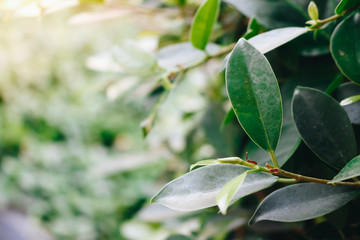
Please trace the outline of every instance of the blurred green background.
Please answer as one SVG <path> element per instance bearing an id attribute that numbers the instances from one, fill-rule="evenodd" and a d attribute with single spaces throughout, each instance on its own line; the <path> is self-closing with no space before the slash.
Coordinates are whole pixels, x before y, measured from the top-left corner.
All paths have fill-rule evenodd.
<path id="1" fill-rule="evenodd" d="M 234 156 L 235 139 L 243 135 L 238 125 L 229 124 L 221 135 L 219 128 L 228 104 L 219 104 L 226 99 L 223 83 L 223 77 L 216 75 L 222 59 L 213 59 L 206 64 L 187 71 L 157 110 L 156 123 L 145 139 L 140 125 L 147 126 L 156 99 L 162 91 L 160 79 L 168 73 L 157 66 L 155 56 L 157 50 L 167 45 L 187 40 L 193 14 L 201 1 L 190 1 L 187 10 L 181 7 L 184 1 L 67 1 L 6 0 L 0 2 L 1 25 L 0 40 L 0 240 L 41 240 L 46 239 L 81 240 L 110 240 L 119 239 L 142 240 L 162 240 L 174 233 L 189 235 L 196 230 L 198 239 L 224 239 L 230 230 L 244 224 L 249 212 L 238 212 L 234 215 L 220 216 L 215 208 L 205 210 L 200 213 L 178 213 L 157 205 L 150 205 L 150 199 L 165 183 L 187 172 L 191 163 L 215 156 Z M 230 11 L 228 21 L 243 19 L 234 11 Z M 221 41 L 225 43 L 232 40 L 225 37 Z M 247 25 L 243 24 L 241 29 L 245 31 Z"/>

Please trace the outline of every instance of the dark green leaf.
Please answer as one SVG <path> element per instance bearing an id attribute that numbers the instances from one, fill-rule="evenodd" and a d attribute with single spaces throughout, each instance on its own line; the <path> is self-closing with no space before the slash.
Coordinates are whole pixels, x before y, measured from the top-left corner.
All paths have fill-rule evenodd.
<path id="1" fill-rule="evenodd" d="M 267 151 L 274 151 L 278 143 L 282 122 L 282 106 L 280 92 L 275 75 L 269 63 L 263 54 L 261 53 L 244 39 L 240 39 L 233 51 L 230 57 L 226 73 L 227 91 L 235 113 L 244 130 L 253 141 L 262 148 Z"/>
<path id="2" fill-rule="evenodd" d="M 357 84 L 349 82 L 349 83 L 342 84 L 337 90 L 335 93 L 336 99 L 339 101 L 351 96 L 360 94 L 360 86 Z M 351 123 L 356 124 L 360 124 L 360 103 L 359 101 L 352 104 L 344 106 L 343 107 L 347 113 L 350 119 Z"/>
<path id="3" fill-rule="evenodd" d="M 220 128 L 221 130 L 222 131 L 226 125 L 227 125 L 236 118 L 236 116 L 234 110 L 231 108 L 227 113 L 224 119 L 223 120 L 223 121 Z"/>
<path id="4" fill-rule="evenodd" d="M 256 19 L 257 18 L 254 18 L 250 19 L 248 24 L 247 29 L 243 36 L 246 40 L 247 40 L 259 34 L 261 30 L 263 30 L 264 27 L 260 25 Z"/>
<path id="5" fill-rule="evenodd" d="M 199 8 L 195 15 L 194 19 L 190 33 L 190 39 L 193 46 L 201 50 L 204 50 L 209 40 L 213 26 L 215 23 L 219 13 L 220 4 L 221 0 L 206 0 Z"/>
<path id="6" fill-rule="evenodd" d="M 352 178 L 359 176 L 360 176 L 360 156 L 356 156 L 358 157 L 353 158 L 350 162 L 346 164 L 344 168 L 330 181 L 332 182 L 338 182 Z"/>
<path id="7" fill-rule="evenodd" d="M 272 193 L 263 200 L 257 209 L 250 221 L 250 224 L 265 220 L 285 222 L 296 222 L 310 219 L 327 214 L 341 207 L 359 194 L 359 191 L 352 188 L 339 186 L 336 187 L 323 184 L 313 183 L 301 183 L 282 188 Z"/>
<path id="8" fill-rule="evenodd" d="M 325 91 L 328 94 L 330 94 L 337 88 L 341 85 L 344 79 L 343 75 L 341 74 L 339 74 L 339 75 L 335 77 L 335 78 L 329 85 Z"/>
<path id="9" fill-rule="evenodd" d="M 164 186 L 156 196 L 151 201 L 162 204 L 172 209 L 182 211 L 192 211 L 210 207 L 216 205 L 216 196 L 221 189 L 227 182 L 248 170 L 250 170 L 250 168 L 238 165 L 228 164 L 222 164 L 218 165 L 211 165 L 200 168 L 190 172 L 176 179 Z M 278 178 L 270 174 L 262 172 L 256 172 L 247 177 L 239 190 L 235 195 L 233 199 L 235 200 L 270 186 L 277 181 Z"/>
<path id="10" fill-rule="evenodd" d="M 355 6 L 360 4 L 360 0 L 342 0 L 337 6 L 335 10 L 335 13 L 339 15 L 343 13 L 345 11 L 354 7 L 355 7 Z"/>
<path id="11" fill-rule="evenodd" d="M 330 49 L 333 57 L 337 65 L 343 74 L 348 78 L 356 83 L 360 84 L 360 25 L 360 14 L 356 13 L 343 21 L 337 26 L 333 33 L 331 37 L 330 45 Z"/>
<path id="12" fill-rule="evenodd" d="M 304 142 L 311 148 L 314 153 L 326 163 L 336 168 L 340 169 L 357 154 L 355 136 L 349 119 L 345 111 L 335 99 L 320 91 L 312 88 L 299 87 L 295 90 L 292 105 L 292 111 L 294 120 L 297 128 Z"/>
<path id="13" fill-rule="evenodd" d="M 284 165 L 290 158 L 296 150 L 301 142 L 299 135 L 293 122 L 292 121 L 283 125 L 280 139 L 279 143 L 275 151 L 275 155 L 278 163 L 280 167 Z M 269 154 L 263 150 L 259 148 L 251 142 L 250 142 L 245 149 L 245 150 L 249 152 L 249 159 L 256 161 L 260 165 L 265 166 L 266 163 L 271 163 L 271 159 Z"/>

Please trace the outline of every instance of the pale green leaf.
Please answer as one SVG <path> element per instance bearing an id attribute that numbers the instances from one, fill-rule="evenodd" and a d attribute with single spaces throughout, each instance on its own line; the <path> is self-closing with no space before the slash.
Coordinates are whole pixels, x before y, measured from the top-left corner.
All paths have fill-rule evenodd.
<path id="1" fill-rule="evenodd" d="M 201 50 L 205 50 L 205 48 L 209 40 L 211 33 L 213 27 L 215 23 L 219 13 L 220 4 L 221 0 L 206 0 L 199 8 L 196 13 L 194 19 L 190 33 L 190 39 L 193 46 Z"/>
<path id="2" fill-rule="evenodd" d="M 216 197 L 216 201 L 221 213 L 225 215 L 227 211 L 227 209 L 230 205 L 236 192 L 237 192 L 243 183 L 247 175 L 248 171 L 247 171 L 236 177 L 227 183 L 220 191 L 217 195 Z"/>
<path id="3" fill-rule="evenodd" d="M 360 176 L 360 156 L 357 156 L 354 158 L 348 163 L 345 166 L 329 183 L 339 182 L 345 180 L 359 176 Z"/>
<path id="4" fill-rule="evenodd" d="M 345 106 L 356 102 L 360 100 L 360 95 L 357 95 L 353 96 L 346 98 L 340 102 L 341 107 L 342 106 Z"/>

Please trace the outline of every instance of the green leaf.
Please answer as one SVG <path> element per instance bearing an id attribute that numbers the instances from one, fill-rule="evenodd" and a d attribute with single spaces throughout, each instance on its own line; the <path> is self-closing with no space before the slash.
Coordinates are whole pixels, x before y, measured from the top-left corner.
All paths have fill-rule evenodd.
<path id="1" fill-rule="evenodd" d="M 233 51 L 230 57 L 226 73 L 226 81 L 228 94 L 235 113 L 240 123 L 244 130 L 253 141 L 262 148 L 267 151 L 274 151 L 278 143 L 279 139 L 282 122 L 282 106 L 280 93 L 277 81 L 274 73 L 269 63 L 263 54 L 262 54 L 244 39 L 240 39 Z"/>
<path id="2" fill-rule="evenodd" d="M 221 212 L 221 213 L 225 215 L 227 211 L 227 208 L 231 205 L 233 198 L 243 183 L 249 171 L 245 171 L 245 172 L 228 182 L 220 191 L 217 195 L 216 198 L 216 202 Z"/>
<path id="3" fill-rule="evenodd" d="M 221 0 L 206 0 L 199 8 L 196 13 L 194 19 L 190 33 L 190 39 L 193 46 L 201 50 L 205 50 L 205 48 L 209 40 L 211 33 L 213 27 L 215 23 L 219 13 L 220 5 Z"/>
<path id="4" fill-rule="evenodd" d="M 189 42 L 181 42 L 183 43 L 174 44 L 160 49 L 156 54 L 156 58 L 159 66 L 170 71 L 174 71 L 196 65 L 203 61 L 206 57 L 206 53 L 193 47 L 193 45 Z M 220 48 L 218 45 L 211 43 L 206 46 L 206 51 L 211 54 L 215 54 Z"/>
<path id="5" fill-rule="evenodd" d="M 248 23 L 246 32 L 244 33 L 243 37 L 247 40 L 259 34 L 260 32 L 265 30 L 265 28 L 259 24 L 256 18 L 251 18 Z"/>
<path id="6" fill-rule="evenodd" d="M 229 164 L 218 164 L 202 167 L 190 172 L 172 181 L 164 186 L 156 196 L 151 201 L 162 204 L 172 209 L 180 211 L 192 211 L 207 208 L 216 205 L 216 196 L 221 189 L 227 182 L 248 170 L 250 170 L 250 168 L 244 166 Z M 264 172 L 257 172 L 250 175 L 246 178 L 239 191 L 235 195 L 233 199 L 235 200 L 268 187 L 277 181 L 277 177 Z"/>
<path id="7" fill-rule="evenodd" d="M 309 17 L 313 20 L 318 20 L 319 16 L 319 12 L 317 7 L 315 3 L 312 1 L 311 1 L 308 6 L 308 11 Z"/>
<path id="8" fill-rule="evenodd" d="M 236 117 L 234 110 L 231 108 L 226 114 L 225 118 L 224 118 L 220 128 L 221 132 L 224 128 L 224 127 L 234 120 Z"/>
<path id="9" fill-rule="evenodd" d="M 286 43 L 307 32 L 308 32 L 308 29 L 303 27 L 287 27 L 285 28 L 280 28 L 256 35 L 256 36 L 249 39 L 248 42 L 252 45 L 259 51 L 263 54 L 273 50 Z M 228 54 L 225 58 L 220 68 L 220 72 L 226 68 L 229 60 L 230 54 Z"/>
<path id="10" fill-rule="evenodd" d="M 346 164 L 344 168 L 332 179 L 329 183 L 339 182 L 345 180 L 359 176 L 360 176 L 360 156 L 356 156 L 358 157 L 353 158 L 350 162 Z"/>
<path id="11" fill-rule="evenodd" d="M 307 32 L 308 32 L 308 29 L 303 27 L 288 27 L 284 28 L 281 28 L 265 32 L 255 36 L 247 41 L 251 44 L 256 48 L 262 53 L 264 54 L 298 37 Z"/>
<path id="12" fill-rule="evenodd" d="M 340 169 L 357 154 L 355 137 L 351 123 L 344 109 L 339 104 L 337 101 L 323 92 L 312 88 L 298 87 L 294 93 L 292 105 L 292 111 L 294 120 L 299 133 L 304 141 L 316 155 L 326 163 L 338 169 Z"/>
<path id="13" fill-rule="evenodd" d="M 276 28 L 290 26 L 303 26 L 306 19 L 306 9 L 307 5 L 301 6 L 298 1 L 286 0 L 288 1 L 280 0 L 274 0 L 270 1 L 266 0 L 224 0 L 231 4 L 243 14 L 248 17 L 251 18 L 255 17 L 259 22 L 268 28 Z"/>
<path id="14" fill-rule="evenodd" d="M 195 168 L 200 166 L 204 166 L 216 164 L 220 164 L 221 163 L 217 160 L 211 159 L 207 160 L 204 160 L 197 162 L 196 163 L 191 165 L 190 167 L 190 171 L 191 171 Z"/>
<path id="15" fill-rule="evenodd" d="M 339 101 L 351 96 L 360 94 L 360 85 L 350 82 L 342 84 L 336 91 L 335 94 L 337 100 Z M 360 124 L 360 102 L 358 101 L 354 103 L 349 105 L 343 106 L 349 117 L 352 124 Z"/>
<path id="16" fill-rule="evenodd" d="M 290 158 L 294 153 L 300 144 L 301 140 L 297 131 L 294 123 L 292 121 L 283 125 L 281 132 L 281 135 L 279 143 L 275 151 L 275 155 L 278 163 L 280 167 L 284 165 Z M 256 161 L 258 165 L 265 166 L 266 163 L 271 163 L 271 159 L 269 154 L 251 142 L 244 148 L 249 152 L 249 159 Z"/>
<path id="17" fill-rule="evenodd" d="M 348 78 L 356 83 L 360 84 L 360 29 L 360 14 L 356 13 L 343 21 L 336 27 L 331 37 L 330 44 L 330 49 L 333 57 L 337 65 L 343 74 Z"/>
<path id="18" fill-rule="evenodd" d="M 337 186 L 336 187 L 323 184 L 313 183 L 301 183 L 282 188 L 273 192 L 264 199 L 258 207 L 250 221 L 250 224 L 265 220 L 285 222 L 294 222 L 306 220 L 321 216 L 331 212 L 341 207 L 359 194 L 359 191 L 349 187 Z"/>
<path id="19" fill-rule="evenodd" d="M 342 0 L 337 6 L 335 10 L 335 13 L 339 15 L 340 15 L 345 11 L 354 7 L 355 7 L 355 6 L 360 4 L 360 0 Z"/>
<path id="20" fill-rule="evenodd" d="M 345 106 L 356 102 L 360 100 L 360 95 L 357 95 L 353 96 L 346 98 L 340 102 L 341 107 L 342 106 Z"/>

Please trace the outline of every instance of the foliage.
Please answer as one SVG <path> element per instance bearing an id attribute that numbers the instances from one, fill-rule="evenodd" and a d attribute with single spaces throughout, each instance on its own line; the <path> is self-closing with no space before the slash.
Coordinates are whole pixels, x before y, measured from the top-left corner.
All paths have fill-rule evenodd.
<path id="1" fill-rule="evenodd" d="M 84 72 L 85 76 L 79 76 L 77 82 L 54 67 L 55 79 L 72 90 L 70 96 L 50 84 L 51 94 L 39 94 L 39 102 L 60 102 L 59 109 L 48 113 L 58 105 L 35 103 L 34 111 L 29 113 L 21 108 L 20 114 L 12 100 L 16 90 L 1 92 L 2 104 L 2 124 L 8 132 L 1 133 L 2 161 L 2 174 L 0 182 L 9 191 L 1 201 L 8 205 L 16 199 L 29 198 L 28 212 L 41 220 L 48 230 L 59 239 L 250 239 L 254 238 L 275 239 L 327 239 L 330 233 L 343 239 L 357 239 L 359 188 L 360 117 L 359 38 L 360 1 L 356 0 L 293 1 L 237 0 L 169 1 L 113 1 L 76 1 L 77 9 L 70 10 L 59 18 L 71 17 L 69 23 L 72 27 L 95 22 L 110 29 L 102 35 L 106 39 L 113 30 L 121 40 L 101 42 L 99 49 L 87 42 L 89 48 L 80 49 L 82 60 L 91 71 L 76 69 L 70 73 Z M 136 151 L 143 151 L 138 167 L 115 167 L 110 163 L 102 176 L 99 160 L 113 154 Z M 135 144 L 126 149 L 117 149 L 123 132 L 135 138 L 124 142 L 139 142 L 139 132 L 134 133 L 140 120 L 147 147 Z M 21 17 L 25 7 L 35 2 L 20 1 L 19 6 L 9 7 L 13 18 Z M 53 6 L 44 6 L 34 14 L 48 21 Z M 90 77 L 114 79 L 87 88 L 89 82 L 83 79 Z M 60 152 L 60 160 L 52 162 L 46 152 L 49 146 Z M 67 230 L 78 221 L 86 222 L 85 232 Z M 119 22 L 107 23 L 109 15 L 115 19 L 127 17 L 123 29 L 118 30 Z M 152 194 L 156 194 L 151 201 L 185 213 L 174 212 L 157 204 L 149 205 L 143 202 Z M 51 180 L 30 182 L 27 172 Z M 82 7 L 90 3 L 99 2 L 99 9 Z M 158 175 L 162 176 L 156 185 L 150 185 Z M 167 165 L 158 159 L 173 159 Z M 60 65 L 65 62 L 61 57 L 54 65 Z M 103 89 L 111 103 L 107 102 L 102 93 Z M 77 59 L 68 65 L 78 65 L 79 55 Z M 29 92 L 31 88 L 26 86 L 24 93 Z M 69 122 L 67 115 L 76 120 Z M 24 79 L 23 75 L 14 79 Z M 16 121 L 10 119 L 14 114 Z"/>

